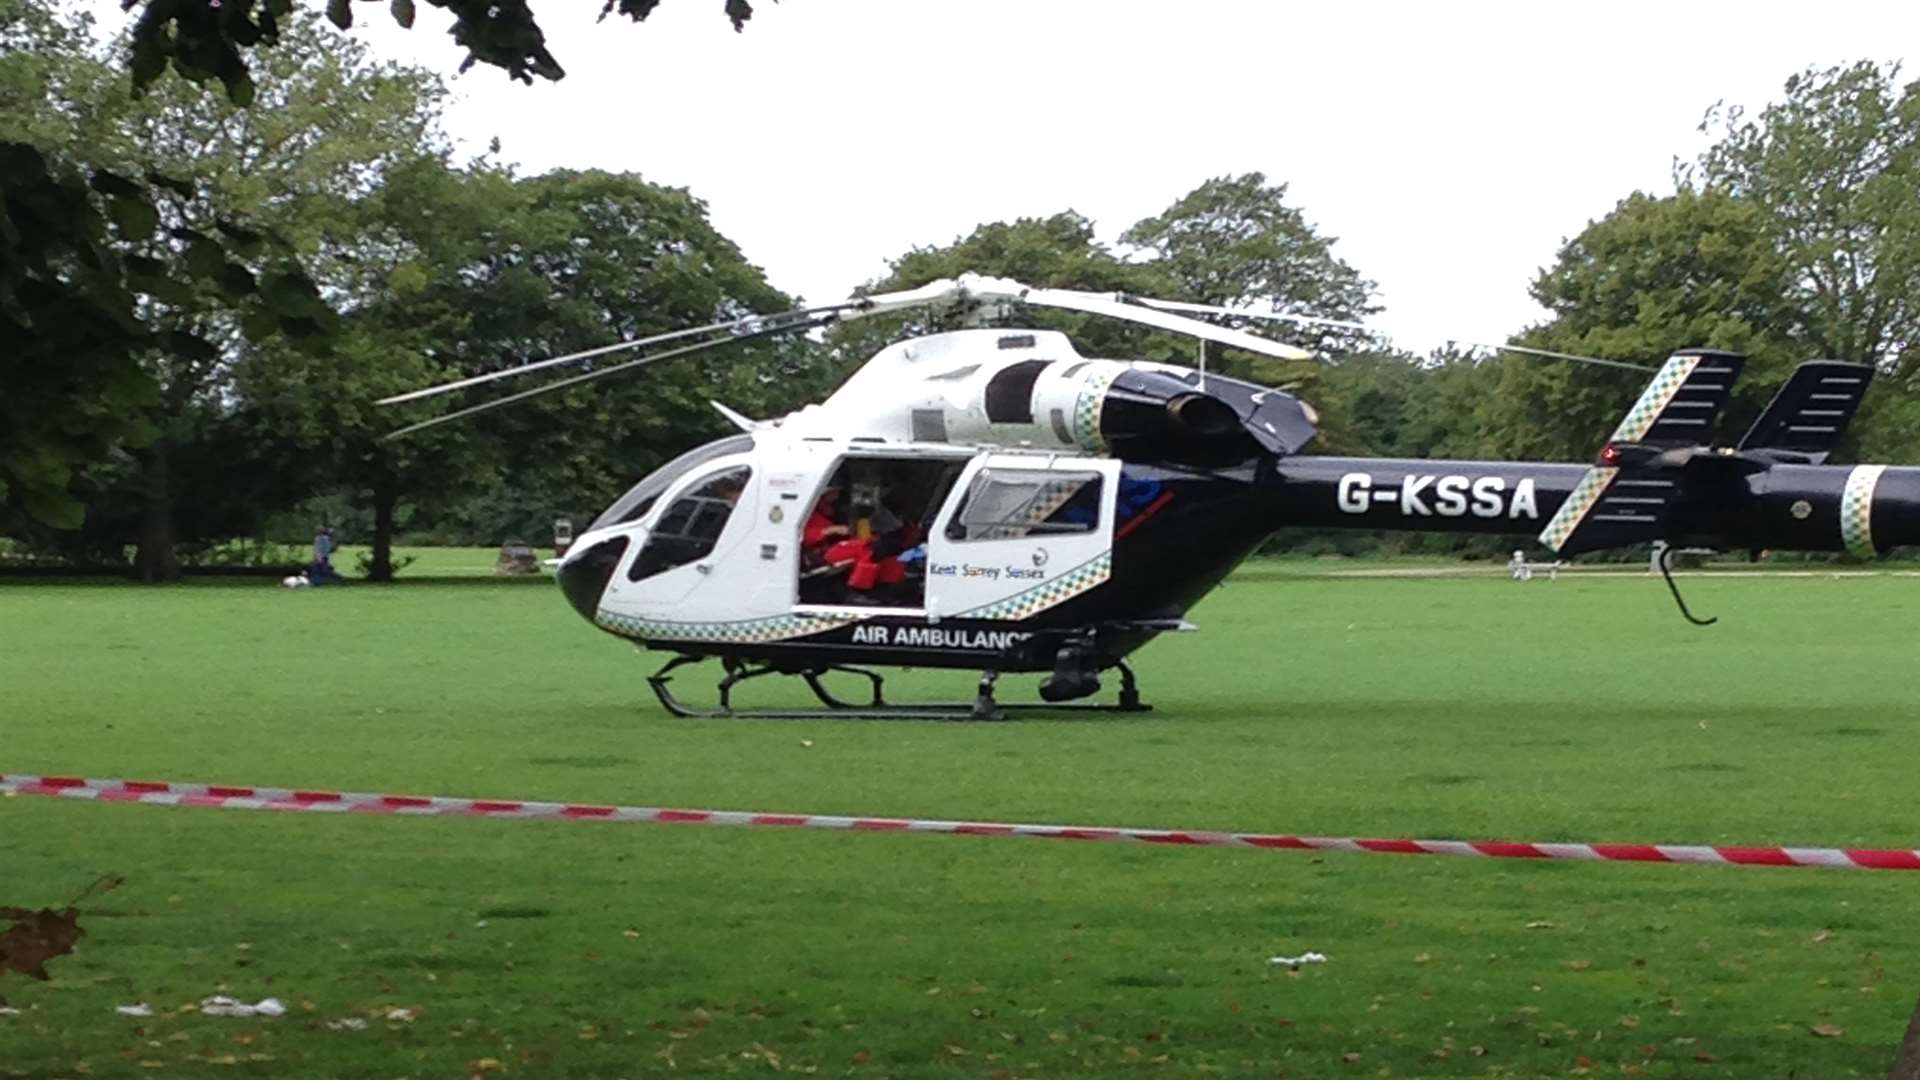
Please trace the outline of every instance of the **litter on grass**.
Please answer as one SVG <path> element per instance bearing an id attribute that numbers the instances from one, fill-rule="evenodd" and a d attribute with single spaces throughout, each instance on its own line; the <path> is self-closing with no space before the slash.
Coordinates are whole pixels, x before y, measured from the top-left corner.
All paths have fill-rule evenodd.
<path id="1" fill-rule="evenodd" d="M 1269 964 L 1276 966 L 1285 966 L 1295 970 L 1306 964 L 1324 964 L 1329 959 L 1323 954 L 1318 952 L 1310 951 L 1297 956 L 1286 956 L 1278 955 L 1270 957 Z"/>
<path id="2" fill-rule="evenodd" d="M 223 995 L 214 995 L 202 1000 L 199 1011 L 204 1015 L 238 1017 L 254 1017 L 258 1016 L 277 1017 L 285 1015 L 286 1007 L 278 998 L 268 997 L 256 1003 L 248 1003 Z"/>
<path id="3" fill-rule="evenodd" d="M 117 1006 L 115 1010 L 118 1015 L 130 1017 L 150 1017 L 154 1014 L 151 1006 L 143 1001 L 132 1005 Z"/>

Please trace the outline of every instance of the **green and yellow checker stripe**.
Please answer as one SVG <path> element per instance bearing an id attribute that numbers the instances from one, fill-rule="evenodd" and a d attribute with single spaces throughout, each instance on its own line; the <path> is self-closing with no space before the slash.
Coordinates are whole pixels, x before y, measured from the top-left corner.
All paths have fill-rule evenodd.
<path id="1" fill-rule="evenodd" d="M 1557 553 L 1618 474 L 1619 469 L 1611 467 L 1594 467 L 1588 471 L 1539 536 L 1540 542 Z"/>
<path id="2" fill-rule="evenodd" d="M 1700 356 L 1674 356 L 1668 360 L 1612 434 L 1610 442 L 1638 442 L 1643 438 L 1671 402 L 1702 360 Z"/>
<path id="3" fill-rule="evenodd" d="M 1630 443 L 1640 441 L 1664 412 L 1700 363 L 1702 356 L 1671 356 L 1610 436 L 1609 443 Z M 1619 473 L 1618 468 L 1597 466 L 1590 469 L 1539 535 L 1540 542 L 1557 553 L 1568 541 Z"/>
<path id="4" fill-rule="evenodd" d="M 1847 551 L 1857 556 L 1871 558 L 1879 554 L 1872 537 L 1871 514 L 1875 491 L 1886 465 L 1863 465 L 1856 467 L 1849 473 L 1840 502 L 1839 520 L 1841 537 Z"/>
<path id="5" fill-rule="evenodd" d="M 1123 369 L 1103 365 L 1088 374 L 1078 391 L 1072 416 L 1071 431 L 1075 444 L 1090 452 L 1101 453 L 1107 448 L 1099 430 L 1100 417 L 1107 390 Z"/>
<path id="6" fill-rule="evenodd" d="M 1010 597 L 979 607 L 956 613 L 953 617 L 1003 620 L 1019 620 L 1062 603 L 1107 581 L 1111 575 L 1111 552 L 1106 552 L 1054 579 Z"/>
<path id="7" fill-rule="evenodd" d="M 595 616 L 596 624 L 627 637 L 646 639 L 741 644 L 760 643 L 802 637 L 846 626 L 862 620 L 853 616 L 783 615 L 756 619 L 721 622 L 684 622 L 636 618 L 601 609 Z"/>

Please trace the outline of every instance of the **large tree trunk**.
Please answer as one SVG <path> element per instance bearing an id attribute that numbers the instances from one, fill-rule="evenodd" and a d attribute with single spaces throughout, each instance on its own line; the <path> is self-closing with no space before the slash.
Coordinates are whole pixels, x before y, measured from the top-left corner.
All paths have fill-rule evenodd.
<path id="1" fill-rule="evenodd" d="M 1890 1074 L 1890 1080 L 1920 1080 L 1920 1005 L 1917 1006 Z"/>
<path id="2" fill-rule="evenodd" d="M 373 492 L 374 530 L 368 580 L 376 582 L 391 582 L 393 578 L 392 549 L 395 510 L 399 495 L 398 484 L 392 473 L 382 469 L 376 479 Z"/>
<path id="3" fill-rule="evenodd" d="M 175 548 L 176 535 L 166 450 L 163 443 L 157 443 L 140 454 L 141 474 L 140 490 L 141 512 L 135 568 L 141 580 L 151 583 L 176 581 L 181 576 Z"/>

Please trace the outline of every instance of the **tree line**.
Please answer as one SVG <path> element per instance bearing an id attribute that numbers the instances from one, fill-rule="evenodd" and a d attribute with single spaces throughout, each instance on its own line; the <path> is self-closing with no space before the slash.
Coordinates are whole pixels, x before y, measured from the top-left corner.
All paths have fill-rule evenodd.
<path id="1" fill-rule="evenodd" d="M 660 461 L 727 428 L 708 400 L 767 417 L 819 398 L 884 342 L 921 327 L 907 318 L 863 320 L 816 340 L 760 341 L 560 393 L 390 442 L 381 434 L 454 407 L 436 402 L 380 410 L 374 400 L 405 389 L 684 326 L 794 305 L 710 220 L 696 195 L 627 174 L 569 170 L 526 176 L 488 154 L 461 161 L 441 127 L 445 86 L 430 72 L 382 61 L 311 14 L 272 4 L 274 46 L 251 53 L 243 80 L 165 77 L 141 56 L 150 24 L 103 42 L 79 10 L 48 0 L 0 0 L 0 332 L 14 345 L 0 350 L 0 535 L 75 562 L 130 561 L 145 580 L 166 581 L 214 544 L 345 520 L 374 547 L 369 576 L 391 577 L 393 538 L 407 533 L 483 543 L 539 538 L 556 515 L 583 520 Z M 1816 355 L 1878 364 L 1882 376 L 1851 436 L 1858 454 L 1880 461 L 1913 462 L 1920 432 L 1915 332 L 1920 313 L 1920 93 L 1895 67 L 1864 63 L 1796 75 L 1762 112 L 1711 111 L 1712 148 L 1676 169 L 1673 195 L 1630 194 L 1565 244 L 1530 287 L 1549 318 L 1514 331 L 1514 344 L 1650 364 L 1689 344 L 1738 350 L 1753 357 L 1727 429 L 1751 419 L 1792 364 Z M 1105 245 L 1079 213 L 986 224 L 952 243 L 902 252 L 872 289 L 902 288 L 971 270 L 1048 286 L 1110 290 L 1356 322 L 1380 311 L 1373 283 L 1341 257 L 1280 182 L 1252 173 L 1210 179 Z M 1298 392 L 1324 416 L 1321 449 L 1354 454 L 1584 460 L 1644 381 L 1634 373 L 1500 353 L 1410 353 L 1367 333 L 1316 324 L 1282 334 L 1323 357 L 1295 364 L 1219 349 L 1209 366 Z M 1193 342 L 1064 313 L 1043 314 L 1088 354 L 1194 362 Z M 1379 541 L 1343 537 L 1348 551 Z"/>

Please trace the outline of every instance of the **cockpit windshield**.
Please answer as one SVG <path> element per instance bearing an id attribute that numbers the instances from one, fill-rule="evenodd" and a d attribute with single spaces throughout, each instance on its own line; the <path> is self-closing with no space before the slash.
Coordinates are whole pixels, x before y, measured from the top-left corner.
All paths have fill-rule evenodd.
<path id="1" fill-rule="evenodd" d="M 638 482 L 594 521 L 589 529 L 596 530 L 636 520 L 647 513 L 666 489 L 691 470 L 704 463 L 726 455 L 744 452 L 752 448 L 753 442 L 751 435 L 740 434 L 721 439 L 693 449 L 671 460 Z"/>

